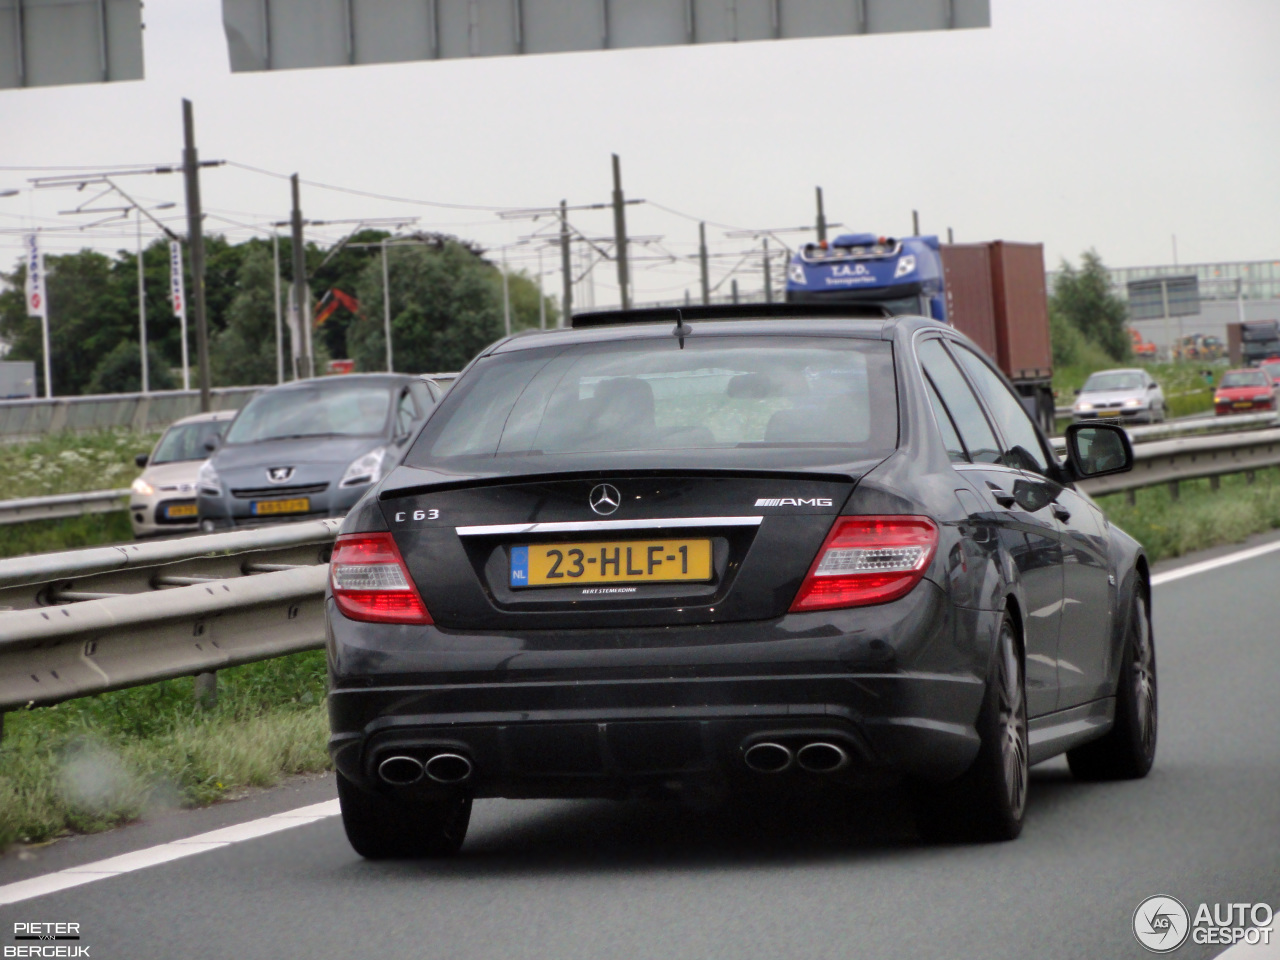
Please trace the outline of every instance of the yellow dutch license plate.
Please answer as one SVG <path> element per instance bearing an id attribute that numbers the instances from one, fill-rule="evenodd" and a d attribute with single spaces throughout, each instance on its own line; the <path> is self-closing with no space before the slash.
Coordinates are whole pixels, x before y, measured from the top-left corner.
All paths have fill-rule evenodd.
<path id="1" fill-rule="evenodd" d="M 302 513 L 310 511 L 310 503 L 309 498 L 295 498 L 282 500 L 256 501 L 252 503 L 252 511 L 254 515 L 265 515 L 295 513 Z"/>
<path id="2" fill-rule="evenodd" d="M 1253 406 L 1252 402 L 1246 401 L 1241 402 L 1239 401 L 1233 403 L 1233 407 L 1238 409 L 1241 408 L 1248 408 Z"/>
<path id="3" fill-rule="evenodd" d="M 198 508 L 196 504 L 170 504 L 166 509 L 166 516 L 169 518 L 181 518 L 196 517 L 198 513 Z"/>
<path id="4" fill-rule="evenodd" d="M 1117 408 L 1113 410 L 1097 410 L 1095 416 L 1098 418 L 1109 418 L 1119 416 L 1120 412 Z"/>
<path id="5" fill-rule="evenodd" d="M 654 540 L 523 545 L 511 547 L 511 587 L 537 587 L 588 584 L 698 581 L 709 581 L 712 577 L 712 545 L 709 539 L 689 540 Z"/>

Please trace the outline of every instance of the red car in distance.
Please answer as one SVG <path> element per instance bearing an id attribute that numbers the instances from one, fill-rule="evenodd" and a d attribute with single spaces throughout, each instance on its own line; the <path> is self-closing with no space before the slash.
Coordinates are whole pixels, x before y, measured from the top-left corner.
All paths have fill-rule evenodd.
<path id="1" fill-rule="evenodd" d="M 1220 415 L 1276 410 L 1276 383 L 1266 370 L 1260 369 L 1242 369 L 1225 372 L 1215 392 L 1214 400 L 1215 414 Z"/>
<path id="2" fill-rule="evenodd" d="M 1273 381 L 1280 385 L 1280 357 L 1271 357 L 1262 360 L 1258 363 L 1257 368 L 1267 373 Z"/>

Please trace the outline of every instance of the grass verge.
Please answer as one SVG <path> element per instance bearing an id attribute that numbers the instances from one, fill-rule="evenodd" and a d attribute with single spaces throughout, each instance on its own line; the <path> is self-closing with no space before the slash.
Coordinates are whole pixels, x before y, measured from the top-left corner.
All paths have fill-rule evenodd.
<path id="1" fill-rule="evenodd" d="M 1123 493 L 1098 498 L 1098 502 L 1111 521 L 1144 544 L 1152 562 L 1219 545 L 1239 542 L 1252 535 L 1280 527 L 1280 471 L 1269 469 L 1257 471 L 1255 482 L 1250 484 L 1244 474 L 1223 476 L 1219 491 L 1212 490 L 1208 479 L 1181 482 L 1178 499 L 1174 500 L 1167 485 L 1135 490 L 1135 504 L 1129 505 Z"/>
<path id="2" fill-rule="evenodd" d="M 217 706 L 206 711 L 196 707 L 191 677 L 6 714 L 0 752 L 0 851 L 15 842 L 38 843 L 71 833 L 101 831 L 159 809 L 198 806 L 231 797 L 249 787 L 270 787 L 286 775 L 327 770 L 324 653 L 315 651 L 221 671 Z"/>
<path id="3" fill-rule="evenodd" d="M 132 532 L 128 512 L 121 510 L 116 512 L 61 519 L 33 521 L 0 526 L 0 558 L 78 549 L 132 540 Z"/>

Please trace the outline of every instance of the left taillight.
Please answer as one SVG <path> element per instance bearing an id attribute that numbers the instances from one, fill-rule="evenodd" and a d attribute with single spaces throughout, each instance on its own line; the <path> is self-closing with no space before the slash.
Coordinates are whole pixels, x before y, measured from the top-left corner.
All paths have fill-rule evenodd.
<path id="1" fill-rule="evenodd" d="M 330 578 L 333 596 L 340 611 L 348 618 L 356 621 L 430 625 L 433 621 L 411 578 L 391 533 L 343 534 L 337 538 L 330 564 Z"/>
<path id="2" fill-rule="evenodd" d="M 912 590 L 924 575 L 937 549 L 938 529 L 931 519 L 915 516 L 863 516 L 838 518 L 828 534 L 790 608 L 791 613 L 879 604 L 898 599 Z"/>

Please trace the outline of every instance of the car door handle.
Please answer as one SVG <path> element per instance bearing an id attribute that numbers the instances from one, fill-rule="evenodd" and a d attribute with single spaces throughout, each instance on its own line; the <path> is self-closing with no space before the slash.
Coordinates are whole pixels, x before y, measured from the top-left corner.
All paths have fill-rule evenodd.
<path id="1" fill-rule="evenodd" d="M 1054 504 L 1053 508 L 1053 514 L 1059 521 L 1064 522 L 1069 521 L 1071 514 L 1069 510 L 1058 504 Z"/>
<path id="2" fill-rule="evenodd" d="M 987 484 L 995 501 L 1002 507 L 1007 508 L 1011 508 L 1016 502 L 1016 497 L 1012 494 L 1004 491 L 988 480 Z"/>

